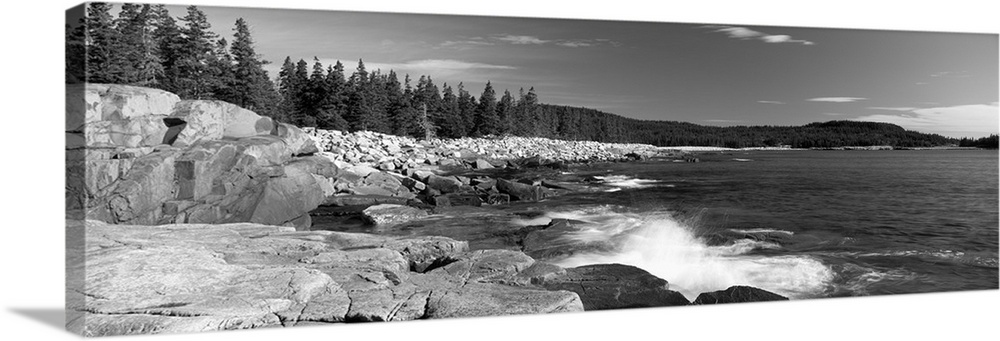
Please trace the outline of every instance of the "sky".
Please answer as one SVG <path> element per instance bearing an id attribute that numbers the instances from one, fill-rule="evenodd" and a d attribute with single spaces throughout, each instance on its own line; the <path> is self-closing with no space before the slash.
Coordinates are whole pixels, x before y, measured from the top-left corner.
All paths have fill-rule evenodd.
<path id="1" fill-rule="evenodd" d="M 488 80 L 499 93 L 534 87 L 542 103 L 587 107 L 638 119 L 686 121 L 706 125 L 796 125 L 833 120 L 887 121 L 908 129 L 954 137 L 981 137 L 998 132 L 998 36 L 994 34 L 949 33 L 708 24 L 695 24 L 356 12 L 321 10 L 292 10 L 201 6 L 218 34 L 231 39 L 233 23 L 241 17 L 249 22 L 258 53 L 271 62 L 267 68 L 273 79 L 286 56 L 312 63 L 315 56 L 326 66 L 341 60 L 350 73 L 362 58 L 367 69 L 412 76 L 414 86 L 420 75 L 429 75 L 440 88 L 445 82 L 455 88 L 460 81 L 477 98 Z M 167 7 L 176 18 L 185 15 L 183 6 Z"/>

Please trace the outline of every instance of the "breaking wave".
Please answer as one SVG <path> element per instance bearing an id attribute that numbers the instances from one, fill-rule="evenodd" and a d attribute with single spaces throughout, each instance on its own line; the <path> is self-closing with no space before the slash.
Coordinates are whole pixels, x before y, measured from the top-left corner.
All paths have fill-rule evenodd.
<path id="1" fill-rule="evenodd" d="M 790 255 L 767 255 L 755 254 L 755 250 L 770 250 L 782 248 L 778 243 L 748 239 L 739 239 L 725 245 L 710 246 L 698 236 L 694 229 L 665 212 L 631 213 L 615 212 L 612 207 L 602 206 L 595 209 L 547 213 L 543 216 L 517 222 L 523 224 L 544 224 L 553 219 L 570 219 L 588 223 L 573 225 L 580 228 L 561 237 L 571 241 L 585 243 L 592 241 L 613 241 L 616 251 L 608 253 L 593 252 L 576 254 L 562 259 L 548 260 L 564 267 L 573 267 L 591 264 L 618 263 L 636 266 L 668 281 L 670 288 L 693 300 L 700 293 L 726 289 L 734 285 L 748 285 L 771 291 L 792 298 L 819 297 L 829 286 L 834 274 L 830 268 L 812 256 Z"/>

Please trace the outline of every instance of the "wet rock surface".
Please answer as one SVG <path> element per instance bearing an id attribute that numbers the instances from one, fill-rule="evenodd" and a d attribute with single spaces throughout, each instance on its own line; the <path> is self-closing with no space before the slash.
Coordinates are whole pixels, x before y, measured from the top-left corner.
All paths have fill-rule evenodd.
<path id="1" fill-rule="evenodd" d="M 733 303 L 759 302 L 768 301 L 779 301 L 788 300 L 788 298 L 762 289 L 746 286 L 733 286 L 723 290 L 706 293 L 702 293 L 691 303 L 695 305 Z"/>

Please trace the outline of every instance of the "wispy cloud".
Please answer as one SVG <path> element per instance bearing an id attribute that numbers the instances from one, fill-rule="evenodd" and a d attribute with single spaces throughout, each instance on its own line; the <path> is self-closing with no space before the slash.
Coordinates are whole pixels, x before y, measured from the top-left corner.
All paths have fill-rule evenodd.
<path id="1" fill-rule="evenodd" d="M 867 100 L 867 98 L 855 97 L 819 97 L 817 98 L 806 99 L 808 101 L 819 102 L 828 102 L 841 103 L 854 102 L 863 100 Z"/>
<path id="2" fill-rule="evenodd" d="M 930 77 L 937 78 L 967 78 L 972 76 L 966 71 L 944 71 L 940 72 L 937 72 L 930 75 Z"/>
<path id="3" fill-rule="evenodd" d="M 767 104 L 787 104 L 784 102 L 778 101 L 764 100 L 760 100 L 756 102 L 758 103 Z"/>
<path id="4" fill-rule="evenodd" d="M 731 38 L 743 40 L 759 40 L 768 43 L 796 43 L 806 45 L 814 45 L 815 43 L 811 41 L 798 39 L 793 39 L 791 36 L 782 34 L 770 34 L 750 29 L 745 27 L 741 27 L 721 25 L 705 25 L 699 27 L 702 28 L 712 29 L 712 32 L 717 32 L 725 34 Z"/>
<path id="5" fill-rule="evenodd" d="M 918 108 L 910 107 L 867 107 L 867 109 L 878 110 L 899 111 L 912 111 Z"/>
<path id="6" fill-rule="evenodd" d="M 486 37 L 478 37 L 466 38 L 459 40 L 451 40 L 441 43 L 438 47 L 463 49 L 504 44 L 511 45 L 544 45 L 576 48 L 606 46 L 618 47 L 622 45 L 619 42 L 608 39 L 543 39 L 539 37 L 530 35 L 497 34 Z"/>
<path id="7" fill-rule="evenodd" d="M 512 70 L 517 68 L 513 66 L 489 64 L 485 63 L 470 62 L 448 59 L 426 59 L 422 60 L 409 61 L 401 63 L 391 63 L 373 64 L 372 67 L 387 67 L 388 69 L 399 68 L 433 69 L 440 70 L 457 70 L 480 69 L 493 69 Z"/>
<path id="8" fill-rule="evenodd" d="M 473 37 L 468 39 L 458 40 L 452 40 L 443 42 L 438 46 L 443 47 L 463 49 L 475 47 L 480 46 L 488 46 L 497 45 L 494 42 L 488 41 L 484 38 L 480 37 Z"/>
<path id="9" fill-rule="evenodd" d="M 996 102 L 988 104 L 981 104 L 961 105 L 946 107 L 920 108 L 893 114 L 879 114 L 860 117 L 856 120 L 884 122 L 896 124 L 911 130 L 934 133 L 952 137 L 981 137 L 997 133 L 1000 122 L 1000 108 Z"/>
<path id="10" fill-rule="evenodd" d="M 540 45 L 545 44 L 551 42 L 550 40 L 544 40 L 534 36 L 520 35 L 498 35 L 491 38 L 504 42 L 506 42 L 517 45 Z"/>

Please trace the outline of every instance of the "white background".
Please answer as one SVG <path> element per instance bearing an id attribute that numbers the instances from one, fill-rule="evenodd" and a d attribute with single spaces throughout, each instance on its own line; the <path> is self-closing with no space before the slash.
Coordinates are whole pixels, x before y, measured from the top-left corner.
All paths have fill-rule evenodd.
<path id="1" fill-rule="evenodd" d="M 922 339 L 959 340 L 995 338 L 1000 332 L 995 326 L 1000 315 L 1000 290 L 929 294 L 696 307 L 642 309 L 550 315 L 346 325 L 143 337 L 150 340 L 214 340 L 223 339 L 260 340 L 313 338 L 334 339 L 417 339 L 452 340 L 571 339 L 625 340 L 633 338 L 674 339 L 692 338 L 769 340 Z M 0 338 L 7 340 L 75 338 L 62 330 L 60 317 L 43 322 L 33 316 L 49 316 L 63 306 L 63 132 L 63 11 L 77 2 L 33 0 L 4 4 L 0 55 L 3 73 L 0 112 L 2 147 L 0 219 L 2 256 Z M 687 1 L 671 4 L 637 1 L 567 1 L 568 6 L 534 0 L 484 1 L 360 1 L 334 2 L 290 0 L 272 1 L 197 0 L 197 5 L 213 5 L 407 12 L 739 24 L 1000 33 L 999 12 L 990 1 L 935 1 L 927 5 L 918 1 Z M 114 340 L 131 340 L 137 337 L 122 337 Z M 169 0 L 174 4 L 189 3 Z"/>

